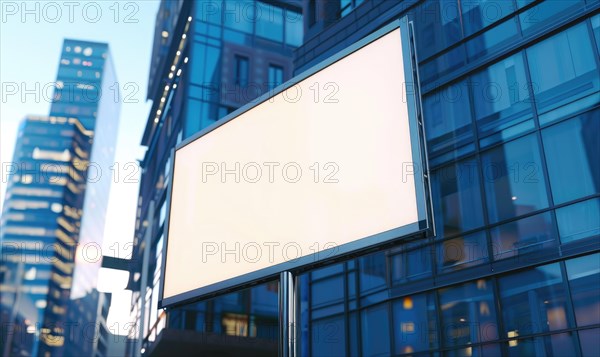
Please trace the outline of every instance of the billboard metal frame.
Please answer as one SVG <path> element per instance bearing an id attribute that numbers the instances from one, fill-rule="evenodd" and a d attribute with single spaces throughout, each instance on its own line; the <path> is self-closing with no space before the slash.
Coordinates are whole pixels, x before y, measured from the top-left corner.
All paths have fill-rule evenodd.
<path id="1" fill-rule="evenodd" d="M 382 249 L 400 240 L 415 236 L 434 235 L 434 227 L 430 193 L 429 173 L 420 94 L 412 24 L 404 17 L 385 26 L 352 45 L 305 71 L 279 86 L 181 142 L 171 152 L 171 161 L 169 186 L 167 192 L 167 212 L 164 227 L 164 241 L 161 272 L 162 276 L 159 295 L 159 308 L 169 308 L 191 302 L 210 298 L 253 286 L 264 282 L 278 280 L 281 273 L 288 272 L 294 274 L 355 256 L 370 251 Z M 317 257 L 313 254 L 275 265 L 170 297 L 164 297 L 164 292 L 169 226 L 171 210 L 171 200 L 175 171 L 175 157 L 178 150 L 200 138 L 298 83 L 391 32 L 400 28 L 400 38 L 403 54 L 405 82 L 400 85 L 404 87 L 407 105 L 413 164 L 416 168 L 414 180 L 417 203 L 418 222 L 413 223 L 350 242 L 317 253 L 321 258 Z M 198 274 L 203 272 L 192 272 Z"/>

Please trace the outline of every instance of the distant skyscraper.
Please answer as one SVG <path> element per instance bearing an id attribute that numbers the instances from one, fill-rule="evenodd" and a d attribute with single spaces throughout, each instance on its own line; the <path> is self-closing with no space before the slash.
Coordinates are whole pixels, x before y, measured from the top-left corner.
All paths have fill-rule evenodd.
<path id="1" fill-rule="evenodd" d="M 80 336 L 85 339 L 83 328 L 66 314 L 71 300 L 89 295 L 95 287 L 101 256 L 101 248 L 111 175 L 107 172 L 113 161 L 120 109 L 115 75 L 107 44 L 70 40 L 64 40 L 50 116 L 29 116 L 24 119 L 19 129 L 1 222 L 2 262 L 0 269 L 3 355 L 46 356 L 63 355 L 66 336 Z M 88 323 L 96 324 L 99 299 L 99 294 L 91 294 L 96 298 L 85 301 L 92 311 Z"/>

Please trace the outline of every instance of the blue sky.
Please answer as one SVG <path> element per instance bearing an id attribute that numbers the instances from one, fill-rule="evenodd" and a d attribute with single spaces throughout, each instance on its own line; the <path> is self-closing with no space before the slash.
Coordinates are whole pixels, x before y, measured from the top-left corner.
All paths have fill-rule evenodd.
<path id="1" fill-rule="evenodd" d="M 33 90 L 39 82 L 40 89 L 55 80 L 58 67 L 63 39 L 68 38 L 104 42 L 109 44 L 122 94 L 125 83 L 134 83 L 140 90 L 131 98 L 138 103 L 121 103 L 120 125 L 115 159 L 124 174 L 124 164 L 143 158 L 144 149 L 139 145 L 151 103 L 145 100 L 155 19 L 159 4 L 159 0 L 127 1 L 81 1 L 59 2 L 37 1 L 1 1 L 0 2 L 0 80 L 1 84 L 0 121 L 0 160 L 4 163 L 11 162 L 19 122 L 27 114 L 47 115 L 51 104 L 41 95 L 36 99 L 34 95 L 21 96 L 23 89 Z M 129 252 L 127 244 L 133 240 L 138 183 L 117 182 L 112 184 L 103 251 L 103 255 L 125 255 Z M 113 304 L 109 318 L 109 325 L 122 327 L 126 324 L 129 305 L 129 294 L 120 292 L 113 295 Z M 117 289 L 125 284 L 127 275 L 113 275 L 104 270 L 99 279 L 101 290 Z M 6 179 L 4 170 L 0 182 L 0 209 L 4 200 Z M 8 95 L 5 90 L 12 83 L 16 83 L 20 92 L 15 95 Z"/>

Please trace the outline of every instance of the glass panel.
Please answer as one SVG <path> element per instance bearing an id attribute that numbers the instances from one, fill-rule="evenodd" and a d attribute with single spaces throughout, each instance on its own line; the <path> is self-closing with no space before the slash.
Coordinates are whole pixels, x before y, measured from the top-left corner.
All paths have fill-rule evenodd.
<path id="1" fill-rule="evenodd" d="M 302 45 L 303 39 L 303 19 L 302 14 L 294 12 L 288 10 L 285 14 L 285 21 L 286 25 L 285 32 L 285 41 L 288 45 L 297 47 Z"/>
<path id="2" fill-rule="evenodd" d="M 566 261 L 567 274 L 569 281 L 576 320 L 579 327 L 589 325 L 600 324 L 600 254 L 593 254 Z"/>
<path id="3" fill-rule="evenodd" d="M 445 75 L 462 67 L 466 62 L 464 46 L 460 45 L 425 63 L 420 65 L 420 78 L 422 85 L 427 84 Z"/>
<path id="4" fill-rule="evenodd" d="M 235 84 L 244 87 L 248 87 L 249 77 L 249 62 L 248 58 L 241 56 L 235 56 Z"/>
<path id="5" fill-rule="evenodd" d="M 437 236 L 441 238 L 450 235 L 476 228 L 483 225 L 483 215 L 478 165 L 476 159 L 472 158 L 448 166 L 433 170 L 432 173 L 432 192 Z"/>
<path id="6" fill-rule="evenodd" d="M 568 311 L 565 291 L 559 263 L 539 267 L 500 278 L 499 283 L 505 333 L 504 337 L 508 338 L 568 328 Z"/>
<path id="7" fill-rule="evenodd" d="M 383 304 L 366 309 L 362 313 L 362 322 L 361 326 L 362 330 L 362 342 L 363 356 L 385 356 L 390 355 L 391 350 L 390 343 L 390 336 L 388 304 Z"/>
<path id="8" fill-rule="evenodd" d="M 553 218 L 550 212 L 547 212 L 533 216 L 499 226 L 490 230 L 492 240 L 495 261 L 515 256 L 517 260 L 521 256 L 538 252 L 553 247 L 557 246 L 557 234 Z"/>
<path id="9" fill-rule="evenodd" d="M 283 68 L 279 66 L 273 65 L 269 65 L 268 72 L 268 82 L 269 90 L 270 90 L 274 88 L 283 83 Z"/>
<path id="10" fill-rule="evenodd" d="M 479 131 L 484 135 L 504 128 L 532 117 L 531 106 L 529 98 L 527 82 L 522 54 L 518 53 L 504 60 L 494 64 L 486 69 L 472 76 L 471 81 L 475 114 Z"/>
<path id="11" fill-rule="evenodd" d="M 507 16 L 515 11 L 515 6 L 512 1 L 502 0 L 485 0 L 481 1 L 471 0 L 463 0 L 461 2 L 463 26 L 464 26 L 465 36 L 468 36 Z"/>
<path id="12" fill-rule="evenodd" d="M 424 3 L 421 8 L 416 10 L 415 21 L 417 42 L 419 57 L 423 60 L 455 43 L 462 38 L 461 23 L 460 25 L 459 6 L 456 0 L 431 0 Z"/>
<path id="13" fill-rule="evenodd" d="M 590 19 L 592 26 L 595 39 L 598 50 L 600 53 L 600 14 L 595 16 L 594 16 Z"/>
<path id="14" fill-rule="evenodd" d="M 311 296 L 312 294 L 311 302 L 314 307 L 318 307 L 321 305 L 343 302 L 344 294 L 344 287 L 343 276 L 338 276 L 336 277 L 312 283 Z"/>
<path id="15" fill-rule="evenodd" d="M 339 263 L 341 264 L 336 264 L 314 270 L 311 273 L 311 278 L 314 280 L 333 275 L 335 275 L 343 273 L 343 264 Z"/>
<path id="16" fill-rule="evenodd" d="M 527 49 L 527 54 L 536 104 L 540 114 L 568 103 L 598 91 L 600 87 L 600 82 L 598 74 L 598 69 L 595 62 L 592 42 L 585 21 Z"/>
<path id="17" fill-rule="evenodd" d="M 482 157 L 484 180 L 488 209 L 488 216 L 491 223 L 525 214 L 548 206 L 545 183 L 536 135 L 529 135 L 495 148 L 483 154 Z"/>
<path id="18" fill-rule="evenodd" d="M 360 284 L 360 291 L 363 292 L 385 287 L 386 287 L 386 271 L 385 252 L 379 252 L 381 253 L 372 254 L 359 258 Z"/>
<path id="19" fill-rule="evenodd" d="M 437 251 L 438 271 L 442 271 L 446 272 L 460 270 L 469 267 L 479 265 L 487 261 L 488 254 L 486 237 L 485 232 L 478 232 L 467 236 L 455 238 L 437 244 Z"/>
<path id="20" fill-rule="evenodd" d="M 508 348 L 509 356 L 519 357 L 526 356 L 544 357 L 551 356 L 574 356 L 576 355 L 574 342 L 572 333 L 563 333 L 530 339 L 518 340 L 512 340 L 508 341 Z"/>
<path id="21" fill-rule="evenodd" d="M 600 336 L 600 329 L 590 329 L 586 330 L 582 330 L 578 332 L 582 354 L 583 357 L 595 357 L 600 356 L 600 345 L 598 342 L 598 336 Z"/>
<path id="22" fill-rule="evenodd" d="M 432 246 L 426 246 L 424 247 L 403 252 L 392 257 L 392 268 L 393 270 L 392 275 L 393 283 L 396 284 L 402 282 L 419 280 L 431 276 L 432 271 L 431 262 Z"/>
<path id="23" fill-rule="evenodd" d="M 443 356 L 454 357 L 501 357 L 502 355 L 501 350 L 499 345 L 495 344 L 488 344 L 483 346 L 467 347 L 458 349 L 444 352 Z"/>
<path id="24" fill-rule="evenodd" d="M 565 244 L 577 240 L 594 236 L 600 234 L 600 199 L 593 199 L 582 202 L 558 209 L 556 211 L 557 220 L 561 243 Z"/>
<path id="25" fill-rule="evenodd" d="M 495 304 L 493 293 L 493 286 L 491 281 L 481 279 L 476 281 L 453 287 L 439 290 L 440 303 L 442 322 L 441 326 L 443 339 L 443 343 L 447 346 L 460 345 L 498 339 Z"/>
<path id="26" fill-rule="evenodd" d="M 256 35 L 272 40 L 280 42 L 283 42 L 283 9 L 267 4 L 260 2 L 256 2 Z"/>
<path id="27" fill-rule="evenodd" d="M 490 54 L 501 48 L 501 47 L 513 42 L 518 36 L 517 21 L 514 17 L 490 29 L 467 42 L 466 47 L 469 61 L 475 61 L 485 55 Z M 506 4 L 510 3 L 507 1 L 502 1 L 502 3 Z"/>
<path id="28" fill-rule="evenodd" d="M 312 322 L 311 326 L 312 330 L 312 350 L 311 356 L 327 357 L 334 356 L 345 356 L 345 323 L 343 315 L 335 318 L 326 319 Z"/>
<path id="29" fill-rule="evenodd" d="M 600 192 L 600 139 L 600 110 L 595 110 L 542 130 L 542 135 L 554 203 L 558 204 L 589 195 Z"/>
<path id="30" fill-rule="evenodd" d="M 252 34 L 256 16 L 255 13 L 255 5 L 253 1 L 249 0 L 227 0 L 225 4 L 224 19 L 224 23 L 227 27 L 250 34 Z"/>
<path id="31" fill-rule="evenodd" d="M 523 32 L 530 32 L 537 28 L 554 23 L 556 23 L 557 19 L 563 17 L 567 14 L 583 6 L 583 0 L 546 0 L 522 13 L 519 16 Z"/>
<path id="32" fill-rule="evenodd" d="M 417 352 L 432 349 L 437 347 L 437 328 L 435 306 L 433 295 L 429 294 L 421 294 L 417 295 L 404 297 L 396 301 L 393 306 L 394 314 L 394 319 L 395 349 L 396 354 Z"/>
<path id="33" fill-rule="evenodd" d="M 468 94 L 468 90 L 465 80 L 461 82 L 445 87 L 433 94 L 426 96 L 423 101 L 425 122 L 427 134 L 428 144 L 430 152 L 435 152 L 451 145 L 456 145 L 466 141 L 471 140 L 473 135 L 471 125 L 472 121 Z"/>

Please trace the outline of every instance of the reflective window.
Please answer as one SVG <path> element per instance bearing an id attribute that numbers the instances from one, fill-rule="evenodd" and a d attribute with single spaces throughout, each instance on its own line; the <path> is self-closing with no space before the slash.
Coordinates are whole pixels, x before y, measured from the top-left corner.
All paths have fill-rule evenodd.
<path id="1" fill-rule="evenodd" d="M 324 305 L 343 302 L 344 294 L 344 287 L 343 276 L 339 275 L 325 280 L 321 280 L 312 283 L 311 296 L 311 302 L 314 308 Z"/>
<path id="2" fill-rule="evenodd" d="M 283 83 L 283 69 L 281 66 L 273 65 L 269 65 L 268 70 L 268 82 L 267 82 L 270 90 L 274 88 Z"/>
<path id="3" fill-rule="evenodd" d="M 529 135 L 490 150 L 482 155 L 483 172 L 489 218 L 492 223 L 531 212 L 548 206 L 545 183 L 536 135 Z"/>
<path id="4" fill-rule="evenodd" d="M 546 332 L 568 328 L 568 314 L 565 290 L 559 263 L 539 267 L 503 277 L 499 279 L 499 288 L 503 314 L 504 328 L 504 338 L 511 338 L 536 333 Z"/>
<path id="5" fill-rule="evenodd" d="M 466 63 L 466 59 L 464 46 L 460 45 L 431 60 L 419 66 L 420 71 L 420 75 L 419 79 L 421 80 L 422 84 L 429 83 L 445 75 L 462 67 Z"/>
<path id="6" fill-rule="evenodd" d="M 427 246 L 419 248 L 405 251 L 392 257 L 392 277 L 393 283 L 399 283 L 409 281 L 413 281 L 425 278 L 431 276 L 432 271 L 431 262 L 432 249 L 431 246 Z"/>
<path id="7" fill-rule="evenodd" d="M 311 336 L 312 348 L 311 356 L 328 357 L 341 356 L 345 356 L 345 326 L 344 315 L 337 317 L 315 321 L 312 321 L 311 326 L 312 332 Z"/>
<path id="8" fill-rule="evenodd" d="M 234 80 L 236 85 L 243 87 L 247 87 L 249 82 L 249 61 L 247 57 L 236 55 L 235 58 L 235 76 Z"/>
<path id="9" fill-rule="evenodd" d="M 393 306 L 394 320 L 394 333 L 395 353 L 399 354 L 416 352 L 429 350 L 437 347 L 437 328 L 435 306 L 434 298 L 432 294 L 421 294 L 417 295 L 404 297 L 394 302 Z"/>
<path id="10" fill-rule="evenodd" d="M 577 325 L 582 326 L 600 324 L 600 254 L 593 254 L 566 261 L 567 274 L 569 281 Z"/>
<path id="11" fill-rule="evenodd" d="M 472 122 L 468 92 L 468 88 L 465 81 L 447 86 L 433 94 L 426 96 L 423 101 L 424 109 L 424 115 L 429 151 L 434 152 L 452 145 L 455 146 L 471 139 L 473 135 L 471 124 Z"/>
<path id="12" fill-rule="evenodd" d="M 594 56 L 592 41 L 585 22 L 584 22 L 558 34 L 527 49 L 527 54 L 536 104 L 540 114 L 589 95 L 598 91 L 600 87 L 600 82 Z M 592 104 L 596 104 L 599 96 L 595 95 Z M 544 119 L 540 118 L 540 122 L 544 123 Z"/>
<path id="13" fill-rule="evenodd" d="M 389 309 L 387 304 L 388 303 L 369 308 L 362 311 L 362 322 L 361 326 L 362 330 L 362 356 L 383 356 L 390 355 L 391 350 L 390 343 Z"/>
<path id="14" fill-rule="evenodd" d="M 302 14 L 294 12 L 288 10 L 285 14 L 285 41 L 288 45 L 295 46 L 301 46 L 303 41 L 303 19 Z"/>
<path id="15" fill-rule="evenodd" d="M 466 45 L 469 60 L 474 61 L 487 54 L 492 53 L 504 46 L 515 41 L 519 34 L 517 28 L 517 22 L 514 18 L 506 21 L 486 31 L 482 34 L 468 41 Z M 507 1 L 502 1 L 502 3 L 506 4 L 510 3 Z"/>
<path id="16" fill-rule="evenodd" d="M 521 27 L 524 32 L 528 32 L 557 21 L 557 18 L 563 17 L 570 12 L 582 7 L 584 0 L 546 0 L 520 14 L 519 17 L 521 23 Z M 516 1 L 521 4 L 525 2 L 521 0 Z"/>
<path id="17" fill-rule="evenodd" d="M 416 11 L 415 20 L 415 26 L 419 56 L 421 59 L 425 59 L 455 43 L 462 38 L 462 33 L 459 12 L 460 14 L 459 6 L 457 0 L 428 0 Z"/>
<path id="18" fill-rule="evenodd" d="M 544 213 L 529 217 L 505 224 L 490 230 L 492 240 L 494 256 L 494 260 L 504 259 L 510 257 L 536 253 L 557 245 L 557 234 L 553 218 L 549 211 Z"/>
<path id="19" fill-rule="evenodd" d="M 443 339 L 443 343 L 448 346 L 459 345 L 494 340 L 498 338 L 496 319 L 496 314 L 493 290 L 493 286 L 491 281 L 481 279 L 474 282 L 470 282 L 459 286 L 439 290 L 440 305 L 442 322 L 441 326 Z"/>
<path id="20" fill-rule="evenodd" d="M 224 19 L 224 25 L 230 28 L 250 34 L 254 33 L 253 32 L 255 17 L 255 5 L 253 1 L 249 0 L 227 0 L 224 6 L 225 10 L 223 15 Z"/>
<path id="21" fill-rule="evenodd" d="M 514 357 L 531 356 L 541 357 L 552 356 L 574 356 L 576 355 L 574 342 L 572 333 L 565 333 L 561 334 L 556 334 L 529 339 L 513 340 L 508 341 L 508 356 Z"/>
<path id="22" fill-rule="evenodd" d="M 487 68 L 471 77 L 471 83 L 473 94 L 473 100 L 478 127 L 480 132 L 485 134 L 502 129 L 532 117 L 531 106 L 529 98 L 527 82 L 522 54 L 518 53 Z"/>
<path id="23" fill-rule="evenodd" d="M 482 264 L 488 260 L 487 242 L 485 232 L 478 232 L 473 234 L 444 241 L 437 244 L 437 267 L 438 271 L 446 272 L 464 269 L 465 268 Z"/>
<path id="24" fill-rule="evenodd" d="M 283 42 L 283 33 L 284 23 L 283 10 L 278 7 L 260 2 L 256 2 L 256 20 L 255 24 L 256 28 L 256 35 L 275 41 Z"/>
<path id="25" fill-rule="evenodd" d="M 360 284 L 360 290 L 363 292 L 385 287 L 386 285 L 386 265 L 385 252 L 381 252 L 369 255 L 359 258 Z"/>
<path id="26" fill-rule="evenodd" d="M 432 191 L 436 228 L 436 233 L 440 238 L 475 228 L 483 225 L 483 215 L 478 164 L 476 159 L 467 159 L 454 164 L 437 169 L 432 171 Z"/>
<path id="27" fill-rule="evenodd" d="M 600 329 L 589 329 L 583 330 L 578 331 L 580 343 L 582 355 L 584 357 L 595 357 L 600 356 L 600 345 L 598 342 L 598 336 L 600 336 Z"/>
<path id="28" fill-rule="evenodd" d="M 445 357 L 501 357 L 502 355 L 500 346 L 497 344 L 485 344 L 487 345 L 477 346 L 471 347 L 471 346 L 449 351 L 445 351 L 443 355 Z"/>
<path id="29" fill-rule="evenodd" d="M 594 16 L 590 19 L 592 26 L 595 39 L 598 50 L 600 53 L 600 15 L 595 15 L 597 16 Z"/>
<path id="30" fill-rule="evenodd" d="M 581 239 L 595 236 L 600 234 L 600 199 L 591 199 L 586 201 L 581 202 L 561 208 L 556 210 L 556 214 L 561 243 L 567 243 Z"/>
<path id="31" fill-rule="evenodd" d="M 515 6 L 512 1 L 500 0 L 486 0 L 482 1 L 470 0 L 462 0 L 461 2 L 463 26 L 464 26 L 465 36 L 468 36 L 509 15 L 515 11 Z"/>
<path id="32" fill-rule="evenodd" d="M 575 199 L 600 192 L 600 139 L 600 110 L 596 110 L 552 126 L 542 131 L 546 159 L 554 203 L 559 204 Z"/>

